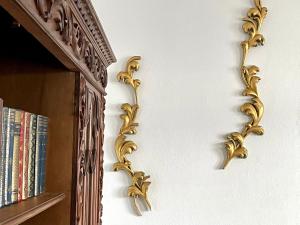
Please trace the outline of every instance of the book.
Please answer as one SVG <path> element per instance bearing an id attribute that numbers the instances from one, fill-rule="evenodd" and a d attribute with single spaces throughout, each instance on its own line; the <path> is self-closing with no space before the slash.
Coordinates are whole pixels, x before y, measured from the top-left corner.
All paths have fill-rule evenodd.
<path id="1" fill-rule="evenodd" d="M 23 182 L 23 162 L 24 144 L 24 138 L 25 120 L 25 112 L 23 111 L 21 111 L 20 120 L 20 128 L 19 145 L 19 165 L 18 182 L 18 197 L 17 199 L 19 203 L 22 199 L 22 194 L 23 188 L 22 190 Z"/>
<path id="2" fill-rule="evenodd" d="M 21 117 L 21 113 L 23 112 L 19 110 L 15 110 L 14 132 L 13 143 L 14 141 L 13 148 L 12 167 L 12 188 L 11 199 L 12 203 L 14 203 L 18 201 L 18 197 L 19 177 L 19 153 L 20 147 L 19 143 L 20 139 Z"/>
<path id="3" fill-rule="evenodd" d="M 48 118 L 44 116 L 32 114 L 24 111 L 5 107 L 3 107 L 0 98 L 0 145 L 1 149 L 0 154 L 0 207 L 14 203 L 40 194 L 45 191 L 46 156 L 46 150 L 48 131 Z"/>
<path id="4" fill-rule="evenodd" d="M 35 158 L 36 140 L 36 133 L 37 117 L 35 114 L 31 114 L 30 116 L 30 120 L 29 139 L 29 151 L 28 170 L 28 197 L 33 197 L 34 195 L 35 189 L 34 191 L 35 185 Z"/>
<path id="5" fill-rule="evenodd" d="M 25 112 L 24 119 L 24 125 L 23 144 L 24 142 L 23 151 L 23 165 L 22 184 L 22 200 L 24 200 L 28 198 L 28 173 L 29 155 L 29 146 L 30 138 L 29 140 L 30 129 L 30 125 L 31 113 Z"/>
<path id="6" fill-rule="evenodd" d="M 39 193 L 39 183 L 40 173 L 39 175 L 40 169 L 40 152 L 41 148 L 40 144 L 41 140 L 40 140 L 41 122 L 41 118 L 38 114 L 37 117 L 37 126 L 36 141 L 35 158 L 35 171 L 34 188 L 34 194 L 36 197 Z"/>
<path id="7" fill-rule="evenodd" d="M 4 197 L 3 192 L 4 194 L 4 187 L 3 189 L 4 183 L 4 168 L 5 170 L 4 163 L 5 151 L 6 135 L 7 117 L 7 107 L 5 110 L 3 107 L 3 102 L 1 98 L 0 100 L 0 124 L 1 134 L 0 132 L 1 137 L 0 144 L 1 142 L 0 163 L 0 207 L 3 207 L 4 205 Z"/>
<path id="8" fill-rule="evenodd" d="M 12 201 L 11 196 L 12 198 L 12 164 L 13 158 L 14 138 L 14 129 L 15 113 L 15 109 L 8 108 L 8 122 L 7 126 L 6 143 L 6 152 L 5 171 L 5 193 L 4 191 L 5 199 L 5 205 L 9 205 Z"/>
<path id="9" fill-rule="evenodd" d="M 6 157 L 6 146 L 7 134 L 8 116 L 8 108 L 4 107 L 6 108 L 3 108 L 3 112 L 2 131 L 2 138 L 1 155 L 0 172 L 1 176 L 0 188 L 0 203 L 1 207 L 5 205 L 5 181 Z"/>
<path id="10" fill-rule="evenodd" d="M 35 195 L 39 195 L 40 193 L 44 192 L 45 186 L 45 170 L 46 150 L 47 141 L 48 123 L 48 118 L 44 116 L 38 115 L 37 118 L 37 125 L 36 146 L 36 153 L 35 157 L 36 161 L 35 170 Z"/>

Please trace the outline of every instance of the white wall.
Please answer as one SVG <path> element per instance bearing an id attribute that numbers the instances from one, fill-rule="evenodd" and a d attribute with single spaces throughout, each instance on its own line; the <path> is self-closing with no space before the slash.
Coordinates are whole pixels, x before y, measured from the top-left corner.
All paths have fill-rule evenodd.
<path id="1" fill-rule="evenodd" d="M 218 169 L 223 159 L 223 137 L 230 132 L 240 130 L 242 125 L 248 119 L 239 111 L 239 107 L 247 99 L 240 96 L 243 86 L 239 73 L 240 53 L 239 42 L 246 38 L 240 28 L 242 24 L 241 19 L 251 5 L 251 1 L 224 0 L 94 0 L 95 7 L 119 62 L 110 67 L 106 115 L 105 147 L 104 210 L 103 225 L 278 225 L 300 225 L 300 219 L 300 77 L 300 0 L 291 0 L 287 2 L 279 0 L 262 0 L 270 11 L 261 31 L 266 36 L 266 46 L 252 49 L 248 62 L 261 68 L 259 88 L 266 110 L 262 123 L 266 131 L 264 136 L 249 136 L 246 145 L 249 150 L 249 158 L 245 160 L 233 160 L 226 171 Z M 140 91 L 141 111 L 138 118 L 140 125 L 135 139 L 140 149 L 130 157 L 135 168 L 144 170 L 151 175 L 152 183 L 148 194 L 153 206 L 153 211 L 144 213 L 143 217 L 136 217 L 131 208 L 130 202 L 126 195 L 129 180 L 123 172 L 113 172 L 111 168 L 115 160 L 113 143 L 121 123 L 119 118 L 120 104 L 131 100 L 128 89 L 116 81 L 116 74 L 124 68 L 127 57 L 140 54 L 143 58 L 140 71 L 135 75 L 143 81 Z"/>

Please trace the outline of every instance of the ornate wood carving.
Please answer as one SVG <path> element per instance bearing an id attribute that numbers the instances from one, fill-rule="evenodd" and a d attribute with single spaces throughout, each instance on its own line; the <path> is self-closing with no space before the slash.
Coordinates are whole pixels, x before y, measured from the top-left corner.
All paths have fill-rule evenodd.
<path id="1" fill-rule="evenodd" d="M 104 115 L 105 100 L 102 94 L 97 93 L 82 75 L 80 81 L 79 108 L 79 125 L 78 146 L 76 163 L 76 194 L 72 204 L 75 204 L 75 225 L 96 225 L 101 224 L 102 209 L 101 198 L 102 200 L 103 158 L 103 152 L 102 147 L 103 143 Z M 65 45 L 70 47 L 75 58 L 84 63 L 93 76 L 96 81 L 100 83 L 104 89 L 107 85 L 107 74 L 106 69 L 107 65 L 115 61 L 114 57 L 111 53 L 100 24 L 94 14 L 93 8 L 88 0 L 76 0 L 72 1 L 64 0 L 35 0 L 35 4 L 40 16 L 49 24 L 53 23 L 62 40 Z M 78 11 L 84 21 L 83 25 L 78 16 Z M 93 40 L 87 32 L 85 25 L 92 36 Z M 77 11 L 75 11 L 71 4 L 75 4 Z"/>
<path id="2" fill-rule="evenodd" d="M 70 9 L 66 1 L 60 0 L 62 1 L 57 1 L 56 0 L 54 9 L 49 13 L 53 12 L 53 18 L 57 25 L 57 31 L 59 31 L 65 44 L 69 45 L 72 38 L 72 34 L 73 34 L 72 30 L 73 26 L 73 17 L 71 13 Z M 49 1 L 51 0 L 47 0 Z"/>
<path id="3" fill-rule="evenodd" d="M 25 29 L 31 33 L 54 55 L 70 70 L 81 72 L 91 84 L 97 88 L 101 92 L 105 94 L 105 88 L 107 83 L 107 79 L 105 71 L 108 66 L 116 60 L 102 27 L 90 0 L 12 0 L 8 1 L 4 0 L 0 1 L 0 5 L 12 15 Z"/>
<path id="4" fill-rule="evenodd" d="M 51 8 L 53 4 L 54 0 L 35 0 L 37 8 L 39 12 L 39 13 L 44 20 L 46 23 L 48 19 L 50 14 Z"/>
<path id="5" fill-rule="evenodd" d="M 99 171 L 98 169 L 99 175 L 99 199 L 99 214 L 98 218 L 100 218 L 100 224 L 102 224 L 101 217 L 102 219 L 103 209 L 102 200 L 103 196 L 102 192 L 103 188 L 103 180 L 104 172 L 103 167 L 104 157 L 103 159 L 104 153 L 103 149 L 104 139 L 104 130 L 105 126 L 104 121 L 105 117 L 105 113 L 104 113 L 106 105 L 106 101 L 103 95 L 101 95 L 100 98 L 100 113 L 99 111 L 100 119 L 99 117 L 100 125 L 100 130 L 99 135 L 100 133 L 99 142 L 100 147 L 99 152 Z"/>
<path id="6" fill-rule="evenodd" d="M 57 26 L 56 30 L 61 34 L 61 37 L 65 44 L 72 47 L 73 53 L 78 60 L 83 60 L 90 71 L 93 75 L 95 80 L 101 83 L 102 87 L 105 88 L 107 84 L 107 79 L 106 68 L 101 57 L 94 46 L 85 33 L 82 27 L 71 9 L 69 1 L 65 0 L 35 0 L 36 6 L 41 17 L 47 22 L 52 19 L 54 20 Z M 111 63 L 115 61 L 114 57 L 107 53 L 110 52 L 109 48 L 105 43 L 104 35 L 99 28 L 99 25 L 96 19 L 90 15 L 89 10 L 91 6 L 88 5 L 88 1 L 82 1 L 78 0 L 74 1 L 81 15 L 100 48 L 101 52 L 107 60 Z"/>
<path id="7" fill-rule="evenodd" d="M 101 203 L 102 196 L 103 160 L 103 152 L 102 147 L 103 143 L 104 115 L 105 101 L 104 96 L 107 83 L 107 67 L 116 60 L 101 25 L 89 0 L 0 0 L 0 6 L 5 10 L 29 32 L 63 64 L 68 70 L 80 73 L 80 84 L 76 83 L 76 89 L 79 93 L 76 92 L 76 99 L 75 103 L 77 108 L 75 118 L 79 120 L 74 129 L 78 124 L 78 131 L 74 138 L 76 148 L 73 157 L 72 184 L 72 194 L 71 211 L 72 225 L 101 225 L 102 206 Z"/>
<path id="8" fill-rule="evenodd" d="M 115 62 L 115 58 L 111 53 L 110 55 L 111 50 L 109 46 L 105 43 L 107 43 L 106 35 L 103 31 L 102 27 L 97 18 L 96 15 L 95 11 L 90 1 L 91 0 L 74 0 L 74 4 L 75 3 L 77 8 L 81 15 L 84 19 L 90 31 L 93 35 L 95 39 L 96 42 L 100 48 L 101 51 L 106 59 L 111 63 Z M 88 12 L 93 12 L 91 13 Z"/>
<path id="9" fill-rule="evenodd" d="M 76 207 L 75 225 L 80 225 L 101 224 L 102 208 L 101 202 L 102 196 L 103 160 L 103 152 L 102 147 L 103 143 L 104 117 L 105 100 L 103 96 L 93 90 L 82 76 L 80 82 L 79 109 L 79 142 L 77 156 L 77 174 L 76 197 L 75 201 Z"/>

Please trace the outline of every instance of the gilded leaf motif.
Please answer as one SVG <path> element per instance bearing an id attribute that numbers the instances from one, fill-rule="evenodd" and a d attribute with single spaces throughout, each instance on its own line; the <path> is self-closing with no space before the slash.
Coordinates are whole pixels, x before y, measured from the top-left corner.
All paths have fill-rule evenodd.
<path id="1" fill-rule="evenodd" d="M 261 10 L 262 7 L 261 0 L 254 0 L 255 4 L 256 7 Z"/>
<path id="2" fill-rule="evenodd" d="M 141 81 L 137 79 L 133 79 L 133 73 L 139 69 L 139 64 L 138 60 L 140 60 L 140 56 L 136 56 L 129 59 L 127 65 L 127 69 L 125 72 L 121 72 L 117 75 L 117 79 L 127 84 L 134 90 L 135 98 L 135 104 L 124 103 L 121 107 L 124 113 L 120 116 L 123 122 L 123 123 L 120 129 L 119 134 L 115 142 L 115 151 L 118 161 L 113 166 L 114 171 L 122 170 L 127 172 L 131 178 L 131 184 L 128 189 L 128 196 L 132 198 L 134 203 L 134 208 L 136 211 L 137 215 L 142 215 L 136 201 L 139 199 L 143 201 L 150 210 L 151 206 L 149 201 L 147 195 L 148 188 L 151 183 L 147 181 L 151 176 L 145 176 L 145 173 L 141 171 L 134 171 L 131 166 L 131 162 L 125 156 L 137 150 L 137 145 L 132 141 L 126 140 L 126 135 L 131 135 L 136 134 L 137 130 L 136 129 L 138 125 L 135 121 L 137 113 L 139 107 L 137 101 L 137 89 L 140 85 Z"/>
<path id="3" fill-rule="evenodd" d="M 130 141 L 126 141 L 126 136 L 121 134 L 121 136 L 120 134 L 116 140 L 115 144 L 116 154 L 119 161 L 120 162 L 127 162 L 126 155 L 129 154 L 130 154 L 137 149 L 137 145 L 134 142 Z"/>
<path id="4" fill-rule="evenodd" d="M 114 171 L 118 171 L 123 170 L 127 172 L 131 175 L 132 175 L 131 163 L 127 161 L 128 162 L 123 163 L 117 162 L 118 163 L 114 163 L 113 168 Z"/>
<path id="5" fill-rule="evenodd" d="M 237 148 L 234 152 L 234 157 L 243 158 L 247 158 L 247 149 L 244 147 L 241 147 Z"/>
<path id="6" fill-rule="evenodd" d="M 264 129 L 260 126 L 254 126 L 248 129 L 248 133 L 253 133 L 259 135 L 263 135 L 264 133 Z"/>
<path id="7" fill-rule="evenodd" d="M 264 39 L 263 35 L 259 34 L 255 34 L 253 38 L 248 41 L 249 45 L 250 46 L 252 47 L 263 46 L 264 44 L 265 39 Z"/>
<path id="8" fill-rule="evenodd" d="M 258 113 L 254 105 L 255 104 L 250 103 L 246 103 L 241 106 L 241 111 L 252 118 L 252 121 L 257 121 L 258 117 Z"/>
<path id="9" fill-rule="evenodd" d="M 135 197 L 139 196 L 143 197 L 143 193 L 142 192 L 137 186 L 133 185 L 131 185 L 128 189 L 128 196 L 131 197 Z"/>
<path id="10" fill-rule="evenodd" d="M 256 29 L 257 29 L 256 25 L 254 21 L 250 19 L 245 19 L 244 21 L 246 22 L 244 23 L 242 29 L 243 27 L 244 32 L 247 33 L 253 38 L 255 34 Z"/>
<path id="11" fill-rule="evenodd" d="M 121 119 L 123 120 L 123 124 L 121 128 L 120 133 L 125 134 L 136 134 L 136 128 L 138 125 L 139 124 L 134 122 L 138 108 L 138 105 L 131 105 L 127 103 L 124 103 L 121 108 L 126 113 L 121 115 Z"/>
<path id="12" fill-rule="evenodd" d="M 258 33 L 263 21 L 267 14 L 267 8 L 261 6 L 261 0 L 254 0 L 255 7 L 249 9 L 247 13 L 247 17 L 243 20 L 244 22 L 242 28 L 245 33 L 249 35 L 249 38 L 241 43 L 241 46 L 243 51 L 241 67 L 241 75 L 245 84 L 245 88 L 243 91 L 243 95 L 246 96 L 251 97 L 251 101 L 244 103 L 240 108 L 243 113 L 250 117 L 250 121 L 245 124 L 244 128 L 241 133 L 236 132 L 231 134 L 228 138 L 228 142 L 225 142 L 225 146 L 227 151 L 227 156 L 224 162 L 224 169 L 232 159 L 236 157 L 239 158 L 246 158 L 248 154 L 247 150 L 244 146 L 244 140 L 248 134 L 252 133 L 258 135 L 262 135 L 264 132 L 264 130 L 259 124 L 262 118 L 264 110 L 264 106 L 262 102 L 259 97 L 257 86 L 258 82 L 260 81 L 260 77 L 256 76 L 260 69 L 256 66 L 246 66 L 245 63 L 248 52 L 250 48 L 264 45 L 265 40 L 262 34 Z"/>
<path id="13" fill-rule="evenodd" d="M 120 81 L 123 81 L 124 83 L 130 85 L 135 91 L 139 87 L 141 82 L 137 79 L 133 79 L 133 73 L 139 69 L 139 64 L 138 60 L 142 59 L 140 58 L 142 57 L 136 56 L 131 58 L 130 58 L 128 62 L 127 63 L 127 71 L 123 72 L 121 72 L 117 75 L 117 79 Z"/>

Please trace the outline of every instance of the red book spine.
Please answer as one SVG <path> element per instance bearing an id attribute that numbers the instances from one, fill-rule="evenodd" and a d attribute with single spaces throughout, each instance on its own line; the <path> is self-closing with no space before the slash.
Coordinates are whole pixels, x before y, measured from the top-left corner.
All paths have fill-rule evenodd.
<path id="1" fill-rule="evenodd" d="M 21 201 L 22 199 L 22 195 L 23 177 L 23 159 L 24 145 L 24 141 L 25 117 L 25 111 L 21 112 L 21 122 L 20 133 L 19 150 L 19 172 L 18 195 L 18 201 Z"/>

